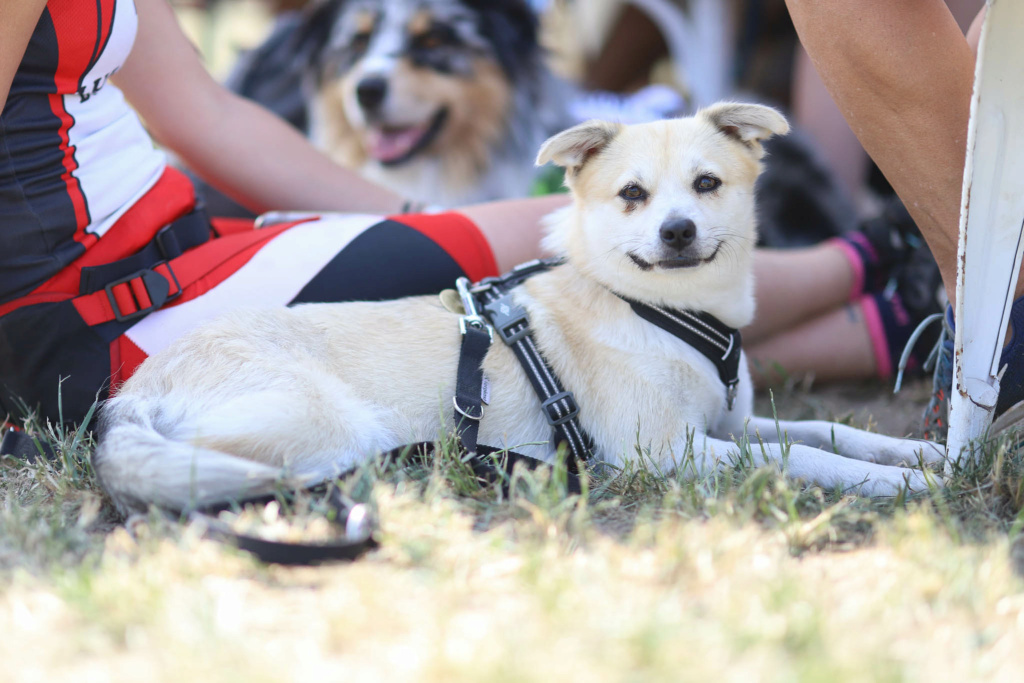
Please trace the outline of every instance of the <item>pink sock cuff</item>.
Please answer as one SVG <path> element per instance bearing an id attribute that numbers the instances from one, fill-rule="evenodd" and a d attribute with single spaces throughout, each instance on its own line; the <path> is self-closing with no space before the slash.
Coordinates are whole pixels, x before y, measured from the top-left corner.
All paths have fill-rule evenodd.
<path id="1" fill-rule="evenodd" d="M 877 303 L 872 296 L 861 296 L 858 300 L 868 331 L 869 337 L 876 363 L 876 371 L 878 376 L 883 379 L 889 378 L 892 373 L 892 366 L 886 334 Z"/>
<path id="2" fill-rule="evenodd" d="M 865 266 L 861 256 L 857 249 L 844 238 L 837 237 L 829 239 L 828 243 L 838 247 L 846 257 L 851 269 L 852 277 L 852 283 L 848 299 L 850 302 L 856 300 L 863 292 L 865 281 Z"/>

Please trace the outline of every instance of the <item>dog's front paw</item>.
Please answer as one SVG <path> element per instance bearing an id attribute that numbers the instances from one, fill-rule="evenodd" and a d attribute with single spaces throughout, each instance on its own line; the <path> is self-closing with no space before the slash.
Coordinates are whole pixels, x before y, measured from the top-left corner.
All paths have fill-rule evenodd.
<path id="1" fill-rule="evenodd" d="M 883 465 L 901 467 L 917 467 L 923 465 L 927 466 L 945 463 L 945 447 L 935 442 L 922 439 L 892 439 L 874 451 L 870 461 Z"/>
<path id="2" fill-rule="evenodd" d="M 899 467 L 886 467 L 884 473 L 877 473 L 866 481 L 860 488 L 859 493 L 869 497 L 894 497 L 906 492 L 913 494 L 925 493 L 931 490 L 944 488 L 945 482 L 939 474 L 929 471 Z"/>

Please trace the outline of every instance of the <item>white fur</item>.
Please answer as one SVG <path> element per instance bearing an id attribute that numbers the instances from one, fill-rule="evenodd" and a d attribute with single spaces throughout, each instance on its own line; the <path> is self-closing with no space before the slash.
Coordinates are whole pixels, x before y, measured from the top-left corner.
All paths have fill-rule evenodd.
<path id="1" fill-rule="evenodd" d="M 750 261 L 755 238 L 753 185 L 759 170 L 760 140 L 787 129 L 783 117 L 763 106 L 730 104 L 684 119 L 613 128 L 613 135 L 593 135 L 593 122 L 546 142 L 540 156 L 566 162 L 575 205 L 550 217 L 548 243 L 564 251 L 569 263 L 532 278 L 514 293 L 529 314 L 539 348 L 581 407 L 581 423 L 595 440 L 597 458 L 619 465 L 642 446 L 663 472 L 673 469 L 692 445 L 697 470 L 705 473 L 736 456 L 736 439 L 750 437 L 756 459 L 785 465 L 789 475 L 874 496 L 928 488 L 925 474 L 904 465 L 940 460 L 943 452 L 935 444 L 898 439 L 822 422 L 780 422 L 750 417 L 754 390 L 744 363 L 736 407 L 728 411 L 723 386 L 711 362 L 678 339 L 639 318 L 613 291 L 648 302 L 707 311 L 732 326 L 744 326 L 754 315 Z M 434 296 L 379 303 L 315 304 L 283 309 L 240 311 L 192 332 L 145 362 L 103 409 L 101 441 L 94 462 L 102 483 L 122 509 L 153 503 L 180 510 L 271 488 L 284 477 L 309 482 L 344 470 L 375 453 L 415 441 L 432 440 L 451 426 L 452 398 L 460 341 L 457 316 L 445 310 Z M 496 341 L 483 363 L 493 391 L 481 425 L 480 442 L 551 460 L 550 432 L 532 389 L 511 350 Z M 658 232 L 667 219 L 692 219 L 698 232 L 691 246 L 672 254 Z M 631 210 L 619 192 L 628 183 L 642 183 L 649 197 Z M 693 182 L 703 173 L 723 181 L 714 193 L 697 193 Z M 710 262 L 675 269 L 673 259 L 711 256 Z M 778 430 L 797 442 L 787 448 L 777 442 Z"/>

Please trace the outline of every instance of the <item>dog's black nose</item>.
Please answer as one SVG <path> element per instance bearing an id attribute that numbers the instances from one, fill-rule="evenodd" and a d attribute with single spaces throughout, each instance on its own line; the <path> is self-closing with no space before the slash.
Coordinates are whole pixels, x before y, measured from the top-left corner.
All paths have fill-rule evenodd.
<path id="1" fill-rule="evenodd" d="M 378 107 L 383 101 L 387 93 L 388 84 L 386 79 L 379 77 L 368 77 L 359 82 L 356 88 L 356 93 L 357 99 L 361 107 L 365 109 L 372 109 Z"/>
<path id="2" fill-rule="evenodd" d="M 663 223 L 660 229 L 660 237 L 664 244 L 669 247 L 678 250 L 682 250 L 692 244 L 696 237 L 697 229 L 695 223 L 689 219 L 672 218 Z"/>

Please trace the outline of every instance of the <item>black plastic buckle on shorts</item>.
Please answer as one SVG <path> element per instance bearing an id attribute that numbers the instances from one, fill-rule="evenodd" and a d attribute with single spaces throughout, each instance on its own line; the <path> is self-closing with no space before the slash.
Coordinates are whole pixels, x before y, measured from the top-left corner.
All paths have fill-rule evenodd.
<path id="1" fill-rule="evenodd" d="M 183 293 L 180 284 L 169 262 L 163 260 L 150 269 L 143 269 L 133 274 L 108 283 L 104 288 L 116 320 L 120 322 L 129 322 L 142 317 L 160 308 L 167 303 L 176 299 Z M 124 313 L 120 310 L 113 292 L 113 287 L 128 283 L 136 279 L 140 279 L 150 299 L 150 305 L 128 313 Z M 170 281 L 164 276 L 154 270 L 161 265 L 165 265 L 176 289 L 175 294 L 170 294 Z M 139 303 L 129 284 L 129 291 L 137 304 Z"/>
<path id="2" fill-rule="evenodd" d="M 579 412 L 579 408 L 574 399 L 573 392 L 564 391 L 554 395 L 542 402 L 542 410 L 549 424 L 553 427 L 558 427 L 577 417 Z M 568 407 L 568 413 L 563 416 L 559 416 L 559 410 L 556 404 L 564 399 Z"/>
<path id="3" fill-rule="evenodd" d="M 172 229 L 175 225 L 173 221 L 156 232 L 153 241 L 165 262 L 180 256 L 183 252 L 176 234 Z"/>

